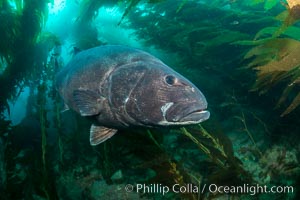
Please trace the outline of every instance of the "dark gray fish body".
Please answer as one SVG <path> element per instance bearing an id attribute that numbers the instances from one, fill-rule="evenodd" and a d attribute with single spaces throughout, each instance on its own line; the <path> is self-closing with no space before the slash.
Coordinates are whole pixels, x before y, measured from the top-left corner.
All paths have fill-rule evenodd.
<path id="1" fill-rule="evenodd" d="M 92 125 L 91 130 L 90 143 L 94 145 L 101 143 L 116 133 L 117 129 L 124 128 L 131 126 L 148 126 L 146 127 L 180 125 L 197 124 L 209 118 L 209 112 L 205 111 L 207 104 L 205 97 L 194 85 L 185 78 L 151 55 L 143 51 L 125 46 L 115 45 L 108 45 L 94 48 L 80 52 L 58 73 L 56 78 L 57 88 L 65 103 L 69 107 L 84 116 L 92 116 L 100 123 Z"/>

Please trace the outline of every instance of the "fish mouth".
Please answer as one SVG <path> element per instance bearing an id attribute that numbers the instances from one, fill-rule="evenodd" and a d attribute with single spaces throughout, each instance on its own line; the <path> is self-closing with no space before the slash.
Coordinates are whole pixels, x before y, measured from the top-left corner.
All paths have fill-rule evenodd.
<path id="1" fill-rule="evenodd" d="M 181 109 L 180 110 L 180 105 L 176 106 L 172 106 L 166 116 L 166 117 L 165 121 L 161 121 L 159 124 L 163 125 L 172 126 L 176 126 L 181 125 L 179 126 L 188 125 L 197 124 L 209 119 L 210 115 L 210 112 L 205 109 L 208 107 L 201 105 L 203 106 L 195 106 L 181 107 Z"/>
<path id="2" fill-rule="evenodd" d="M 181 117 L 178 121 L 179 122 L 192 122 L 199 123 L 204 121 L 208 119 L 209 119 L 210 115 L 210 112 L 204 109 L 200 109 L 192 111 Z"/>

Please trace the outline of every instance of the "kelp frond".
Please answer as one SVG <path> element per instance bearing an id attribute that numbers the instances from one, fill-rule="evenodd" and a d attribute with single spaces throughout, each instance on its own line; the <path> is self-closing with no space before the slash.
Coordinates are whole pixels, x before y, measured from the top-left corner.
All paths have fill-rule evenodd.
<path id="1" fill-rule="evenodd" d="M 294 98 L 292 102 L 289 106 L 281 115 L 282 116 L 284 116 L 288 114 L 298 107 L 300 104 L 300 91 L 295 98 Z"/>
<path id="2" fill-rule="evenodd" d="M 143 1 L 141 0 L 129 0 L 125 2 L 127 3 L 126 8 L 118 24 L 119 25 L 121 24 L 124 19 L 129 13 L 132 9 L 133 9 L 141 2 Z M 158 3 L 163 1 L 165 0 L 148 0 L 147 3 Z M 185 3 L 183 3 L 187 0 L 182 0 L 182 6 L 181 8 L 178 8 L 178 13 L 180 10 L 183 6 Z M 119 0 L 119 3 L 121 3 L 124 1 Z"/>
<path id="3" fill-rule="evenodd" d="M 125 11 L 122 16 L 118 24 L 119 26 L 123 20 L 128 14 L 141 0 L 131 0 L 126 4 L 128 4 L 127 9 L 126 7 Z"/>
<path id="4" fill-rule="evenodd" d="M 296 26 L 292 26 L 296 21 L 300 19 L 300 1 L 296 0 L 286 0 L 286 2 L 280 2 L 285 6 L 286 10 L 279 14 L 275 19 L 280 21 L 283 23 L 278 27 L 265 27 L 258 32 L 252 41 L 240 41 L 234 42 L 234 44 L 247 45 L 256 45 L 248 51 L 244 57 L 246 59 L 253 58 L 248 65 L 248 67 L 257 70 L 257 79 L 252 89 L 254 91 L 259 90 L 261 94 L 266 92 L 276 85 L 281 84 L 286 84 L 285 88 L 278 102 L 277 107 L 283 104 L 291 95 L 292 97 L 291 103 L 281 115 L 282 116 L 286 115 L 297 108 L 300 104 L 300 92 L 297 86 L 299 86 L 300 72 L 300 40 L 299 42 L 300 29 Z M 276 6 L 276 1 L 271 0 L 267 1 L 256 0 L 252 0 L 249 5 L 257 5 L 255 4 L 265 3 L 265 9 L 272 5 Z"/>
<path id="5" fill-rule="evenodd" d="M 256 82 L 253 87 L 253 90 L 259 90 L 263 93 L 268 91 L 272 87 L 276 85 L 285 81 L 289 81 L 279 101 L 279 105 L 282 104 L 289 94 L 292 88 L 297 88 L 294 86 L 299 85 L 300 73 L 300 56 L 300 41 L 292 39 L 286 38 L 276 38 L 267 42 L 266 42 L 251 49 L 245 56 L 245 58 L 249 58 L 254 57 L 254 58 L 248 65 L 249 67 L 254 68 L 257 72 L 257 78 Z M 300 92 L 298 91 L 292 102 L 288 107 L 282 114 L 283 116 L 289 113 L 300 105 L 300 100 L 299 96 Z"/>
<path id="6" fill-rule="evenodd" d="M 294 8 L 295 7 L 300 6 L 300 4 L 299 0 L 287 0 L 287 3 L 290 9 Z"/>
<path id="7" fill-rule="evenodd" d="M 286 3 L 282 1 L 274 0 L 247 0 L 246 3 L 246 4 L 250 6 L 254 6 L 260 4 L 264 4 L 264 8 L 265 10 L 269 10 L 275 7 L 276 5 L 280 3 L 285 4 L 287 4 L 286 7 L 289 7 L 287 8 L 292 9 L 300 5 L 300 4 L 299 0 L 286 0 Z"/>
<path id="8" fill-rule="evenodd" d="M 260 4 L 264 3 L 262 4 L 264 4 L 264 8 L 265 10 L 269 10 L 273 8 L 278 2 L 279 4 L 279 1 L 277 0 L 249 0 L 245 2 L 247 3 L 246 4 L 250 6 L 254 6 Z"/>

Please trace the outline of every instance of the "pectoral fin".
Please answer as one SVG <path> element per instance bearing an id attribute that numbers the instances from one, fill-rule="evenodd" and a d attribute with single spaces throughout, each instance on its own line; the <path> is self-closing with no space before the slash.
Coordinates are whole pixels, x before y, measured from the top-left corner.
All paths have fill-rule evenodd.
<path id="1" fill-rule="evenodd" d="M 94 146 L 99 144 L 105 141 L 113 136 L 117 131 L 116 129 L 107 128 L 102 126 L 100 126 L 92 125 L 90 131 L 90 144 Z"/>
<path id="2" fill-rule="evenodd" d="M 64 108 L 59 112 L 62 113 L 63 113 L 69 110 L 69 108 L 67 104 L 64 104 Z"/>
<path id="3" fill-rule="evenodd" d="M 93 91 L 81 89 L 83 90 L 75 90 L 73 93 L 74 100 L 80 112 L 81 116 L 89 116 L 98 115 L 100 112 L 102 103 L 104 98 L 99 96 L 98 94 Z"/>

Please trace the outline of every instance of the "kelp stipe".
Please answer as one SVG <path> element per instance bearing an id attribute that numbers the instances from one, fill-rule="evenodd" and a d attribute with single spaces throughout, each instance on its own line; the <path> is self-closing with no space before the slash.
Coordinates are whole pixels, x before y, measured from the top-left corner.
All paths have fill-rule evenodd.
<path id="1" fill-rule="evenodd" d="M 145 161 L 133 167 L 133 169 L 139 170 L 144 169 L 142 170 L 150 169 L 154 170 L 155 174 L 146 181 L 147 184 L 156 184 L 158 183 L 164 186 L 171 188 L 176 184 L 183 186 L 187 184 L 195 181 L 194 179 L 192 182 L 192 176 L 188 171 L 182 164 L 181 162 L 174 159 L 174 155 L 165 148 L 162 142 L 163 138 L 163 132 L 159 131 L 153 131 L 147 130 L 145 141 L 149 140 L 151 142 L 146 145 L 152 148 L 147 151 L 152 149 L 153 153 L 148 152 L 141 158 Z M 198 194 L 188 193 L 179 193 L 179 196 L 184 199 L 190 199 L 192 200 L 197 199 Z M 175 198 L 175 193 L 171 192 L 167 194 L 169 198 Z M 151 197 L 156 197 L 155 195 L 149 194 L 145 194 L 141 196 Z M 145 133 L 142 134 L 145 136 Z"/>
<path id="2" fill-rule="evenodd" d="M 58 94 L 56 93 L 54 100 L 55 110 L 55 117 L 54 121 L 57 123 L 55 123 L 58 134 L 57 138 L 57 142 L 59 151 L 59 160 L 61 165 L 63 166 L 64 164 L 63 158 L 64 150 L 64 146 L 62 136 L 62 123 L 60 113 L 61 115 L 61 109 L 62 111 L 60 104 L 61 106 L 60 98 Z"/>
<path id="3" fill-rule="evenodd" d="M 7 191 L 7 179 L 9 176 L 7 173 L 7 163 L 9 159 L 6 153 L 8 149 L 7 147 L 9 142 L 8 138 L 8 134 L 10 134 L 11 130 L 11 121 L 5 119 L 3 113 L 0 113 L 0 193 L 4 199 L 8 198 L 8 195 L 5 194 L 5 191 Z"/>
<path id="4" fill-rule="evenodd" d="M 216 164 L 223 168 L 225 167 L 224 161 L 221 161 L 223 160 L 216 157 L 214 157 L 214 156 L 209 149 L 198 140 L 189 132 L 185 129 L 187 128 L 181 128 L 181 130 L 182 134 L 183 134 L 192 140 L 213 162 L 216 162 Z M 219 151 L 222 156 L 223 156 L 226 160 L 227 156 L 224 151 L 223 147 L 216 138 L 212 137 L 203 127 L 199 125 L 199 133 L 205 138 L 206 138 L 210 139 L 213 144 L 213 147 Z"/>
<path id="5" fill-rule="evenodd" d="M 50 199 L 50 198 L 48 190 L 48 176 L 46 159 L 47 151 L 47 134 L 46 130 L 47 126 L 47 114 L 45 106 L 46 104 L 46 92 L 47 88 L 44 75 L 42 76 L 40 85 L 38 87 L 37 102 L 39 109 L 38 108 L 39 117 L 41 132 L 41 153 L 42 153 L 41 157 L 42 165 L 42 175 L 41 180 L 42 178 L 42 183 L 41 188 L 45 195 L 46 199 Z"/>
<path id="6" fill-rule="evenodd" d="M 209 158 L 206 164 L 207 168 L 211 168 L 211 172 L 207 176 L 204 182 L 208 183 L 212 183 L 222 185 L 222 184 L 237 185 L 241 184 L 245 182 L 250 183 L 254 183 L 254 181 L 251 174 L 245 170 L 243 166 L 241 161 L 232 154 L 234 153 L 227 150 L 232 148 L 231 144 L 226 143 L 227 147 L 225 149 L 225 143 L 221 141 L 210 133 L 200 125 L 193 128 L 181 128 L 181 133 L 193 141 L 205 155 Z M 205 193 L 207 196 L 212 195 L 208 193 Z M 232 196 L 237 196 L 241 194 L 236 194 Z M 198 184 L 200 184 L 199 179 L 198 180 Z M 193 135 L 190 133 L 192 131 Z"/>
<path id="7" fill-rule="evenodd" d="M 257 143 L 256 143 L 252 133 L 249 131 L 246 121 L 245 115 L 243 111 L 241 112 L 241 116 L 235 116 L 235 118 L 242 122 L 242 123 L 244 127 L 244 131 L 246 132 L 250 139 L 255 149 L 259 154 L 261 156 L 262 156 L 262 152 L 259 149 Z"/>

